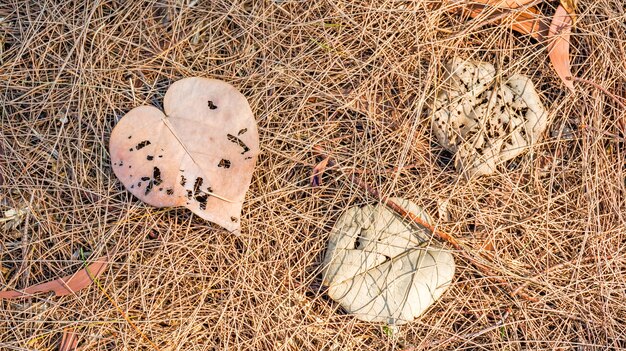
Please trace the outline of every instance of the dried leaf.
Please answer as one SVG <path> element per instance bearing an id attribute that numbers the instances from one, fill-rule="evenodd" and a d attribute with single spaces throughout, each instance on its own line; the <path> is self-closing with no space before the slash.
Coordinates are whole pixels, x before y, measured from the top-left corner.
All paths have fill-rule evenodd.
<path id="1" fill-rule="evenodd" d="M 477 28 L 490 23 L 510 23 L 512 29 L 524 35 L 529 35 L 535 39 L 540 40 L 546 36 L 548 32 L 548 26 L 544 19 L 544 17 L 536 7 L 532 7 L 522 10 L 517 11 L 501 10 L 489 10 L 490 15 L 479 17 L 484 11 L 487 11 L 488 7 L 481 5 L 470 5 L 467 9 L 471 18 L 481 18 L 481 22 L 469 28 Z"/>
<path id="2" fill-rule="evenodd" d="M 329 162 L 330 158 L 331 157 L 327 156 L 313 168 L 311 177 L 310 182 L 311 186 L 314 187 L 320 186 L 322 183 L 322 177 Z"/>
<path id="3" fill-rule="evenodd" d="M 194 77 L 177 81 L 169 88 L 164 98 L 164 113 L 152 106 L 140 106 L 127 113 L 116 126 L 111 135 L 110 152 L 114 172 L 128 190 L 140 200 L 157 207 L 185 207 L 204 219 L 217 224 L 231 231 L 238 230 L 240 214 L 246 192 L 250 184 L 259 149 L 259 140 L 256 122 L 246 98 L 230 84 L 217 80 Z"/>
<path id="4" fill-rule="evenodd" d="M 512 25 L 512 29 L 522 34 L 527 35 L 539 40 L 545 37 L 548 32 L 548 26 L 543 16 L 536 7 L 532 7 L 522 11 L 516 12 L 511 15 Z"/>
<path id="5" fill-rule="evenodd" d="M 74 331 L 73 329 L 69 328 L 65 328 L 63 332 L 63 335 L 61 341 L 59 345 L 58 351 L 73 351 L 77 349 L 78 341 L 78 336 Z"/>
<path id="6" fill-rule="evenodd" d="M 495 251 L 495 247 L 492 239 L 488 239 L 488 240 L 484 242 L 481 248 L 481 250 L 490 251 Z"/>
<path id="7" fill-rule="evenodd" d="M 399 325 L 410 321 L 419 316 L 441 296 L 448 288 L 454 275 L 455 265 L 452 254 L 441 248 L 428 245 L 432 234 L 425 229 L 417 229 L 397 215 L 384 204 L 379 204 L 375 206 L 353 207 L 344 212 L 337 221 L 332 229 L 323 265 L 323 274 L 324 284 L 328 286 L 328 295 L 339 303 L 350 313 L 360 320 Z M 431 217 L 415 204 L 406 200 L 396 198 L 390 200 L 417 215 L 426 223 L 432 223 Z"/>
<path id="8" fill-rule="evenodd" d="M 93 282 L 92 277 L 96 278 L 106 269 L 108 259 L 107 255 L 99 258 L 92 264 L 70 276 L 63 277 L 49 282 L 31 286 L 26 288 L 22 291 L 13 290 L 3 291 L 0 292 L 0 299 L 8 299 L 26 297 L 38 293 L 45 293 L 54 292 L 56 296 L 63 296 L 73 294 L 89 286 Z"/>
<path id="9" fill-rule="evenodd" d="M 575 92 L 574 86 L 571 79 L 572 75 L 570 65 L 570 59 L 569 52 L 571 28 L 573 20 L 564 7 L 560 5 L 557 9 L 555 13 L 550 26 L 548 35 L 549 43 L 548 47 L 549 57 L 553 67 L 563 82 L 570 91 Z"/>
<path id="10" fill-rule="evenodd" d="M 528 4 L 536 0 L 476 0 L 476 2 L 500 8 L 513 9 L 515 9 Z"/>
<path id="11" fill-rule="evenodd" d="M 539 142 L 547 126 L 547 112 L 530 78 L 519 74 L 513 74 L 508 77 L 500 77 L 493 65 L 487 62 L 468 60 L 455 56 L 446 66 L 448 85 L 439 91 L 433 103 L 432 118 L 433 132 L 441 145 L 454 153 L 454 164 L 458 171 L 469 177 L 493 174 L 499 165 L 520 155 Z M 513 131 L 510 125 L 515 125 Z"/>
<path id="12" fill-rule="evenodd" d="M 575 16 L 577 5 L 576 0 L 560 0 L 560 4 L 571 16 Z"/>

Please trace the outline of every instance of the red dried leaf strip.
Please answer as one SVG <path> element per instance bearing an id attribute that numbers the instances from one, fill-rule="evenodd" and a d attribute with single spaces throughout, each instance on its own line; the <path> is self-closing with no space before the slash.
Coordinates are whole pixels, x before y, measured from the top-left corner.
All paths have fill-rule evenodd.
<path id="1" fill-rule="evenodd" d="M 570 65 L 570 58 L 569 53 L 571 29 L 573 21 L 570 15 L 562 5 L 559 5 L 555 13 L 550 26 L 548 37 L 549 43 L 548 48 L 549 58 L 554 69 L 567 88 L 573 92 L 575 91 L 573 83 L 571 79 L 572 75 Z"/>
<path id="2" fill-rule="evenodd" d="M 73 294 L 89 286 L 93 282 L 92 277 L 97 278 L 105 269 L 107 265 L 108 257 L 104 256 L 97 259 L 97 261 L 82 269 L 72 275 L 64 277 L 48 282 L 31 286 L 26 288 L 22 291 L 12 290 L 4 291 L 0 292 L 0 299 L 11 299 L 15 298 L 28 297 L 34 294 L 54 292 L 55 296 L 63 296 Z"/>

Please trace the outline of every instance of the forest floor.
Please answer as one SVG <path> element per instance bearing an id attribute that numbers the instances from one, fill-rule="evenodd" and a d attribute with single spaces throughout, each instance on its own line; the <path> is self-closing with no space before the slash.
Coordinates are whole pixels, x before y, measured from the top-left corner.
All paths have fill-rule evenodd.
<path id="1" fill-rule="evenodd" d="M 200 350 L 418 350 L 422 349 L 553 350 L 626 349 L 626 149 L 620 123 L 626 116 L 626 14 L 622 0 L 581 1 L 571 39 L 572 74 L 598 85 L 575 81 L 575 91 L 570 93 L 551 67 L 545 42 L 515 32 L 507 21 L 471 27 L 469 18 L 442 1 L 271 1 L 221 0 L 201 1 L 38 1 L 4 0 L 0 10 L 0 290 L 20 289 L 71 274 L 102 256 L 108 263 L 96 282 L 68 296 L 43 295 L 0 301 L 0 350 L 58 350 L 65 333 L 65 350 Z M 232 234 L 182 209 L 152 208 L 132 196 L 113 175 L 108 152 L 109 135 L 118 120 L 132 108 L 144 104 L 159 106 L 170 83 L 189 76 L 217 78 L 233 84 L 248 98 L 259 127 L 261 152 L 242 213 L 240 235 Z M 450 246 L 458 264 L 452 286 L 423 316 L 396 329 L 355 320 L 323 292 L 319 270 L 330 230 L 338 216 L 350 206 L 374 203 L 375 199 L 349 181 L 353 174 L 383 195 L 407 198 L 429 211 L 440 229 L 455 236 L 473 255 L 487 256 L 490 277 Z M 540 145 L 498 167 L 496 174 L 468 180 L 459 175 L 448 152 L 433 137 L 428 106 L 442 81 L 444 64 L 454 57 L 491 62 L 501 75 L 519 73 L 531 76 L 548 112 L 548 126 Z M 320 148 L 331 153 L 336 164 L 325 172 L 320 187 L 310 187 L 312 168 L 321 161 Z M 559 2 L 549 1 L 537 5 L 548 23 Z M 521 287 L 530 300 L 512 292 Z"/>

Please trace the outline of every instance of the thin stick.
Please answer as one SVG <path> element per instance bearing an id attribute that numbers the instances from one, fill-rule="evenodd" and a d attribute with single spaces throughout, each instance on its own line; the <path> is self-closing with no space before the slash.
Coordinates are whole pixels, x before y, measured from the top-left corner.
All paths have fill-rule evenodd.
<path id="1" fill-rule="evenodd" d="M 468 252 L 458 240 L 451 235 L 443 231 L 439 230 L 416 215 L 406 210 L 388 198 L 381 196 L 379 192 L 368 185 L 353 175 L 350 179 L 352 183 L 360 187 L 377 200 L 385 204 L 397 213 L 404 218 L 410 219 L 413 223 L 426 228 L 441 240 L 447 242 L 452 246 L 468 261 L 484 274 L 486 278 L 504 286 L 508 289 L 510 297 L 518 296 L 525 300 L 538 303 L 538 299 L 525 293 L 518 288 L 513 288 L 510 283 L 495 274 L 491 268 L 481 263 Z"/>

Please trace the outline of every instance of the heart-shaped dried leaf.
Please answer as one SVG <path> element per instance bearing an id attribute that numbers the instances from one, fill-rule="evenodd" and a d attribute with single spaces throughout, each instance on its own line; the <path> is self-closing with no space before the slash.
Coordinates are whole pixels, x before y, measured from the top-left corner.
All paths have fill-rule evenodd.
<path id="1" fill-rule="evenodd" d="M 353 207 L 342 214 L 332 229 L 323 265 L 324 284 L 328 286 L 328 295 L 357 318 L 366 321 L 394 324 L 402 324 L 412 320 L 421 314 L 440 297 L 448 287 L 454 275 L 455 267 L 453 256 L 448 252 L 440 248 L 427 245 L 430 240 L 430 235 L 426 229 L 418 230 L 403 220 L 383 204 L 377 206 Z M 401 199 L 391 199 L 392 201 L 420 217 L 427 223 L 431 223 L 430 217 L 420 208 L 412 202 Z"/>
<path id="2" fill-rule="evenodd" d="M 35 285 L 26 288 L 22 291 L 13 290 L 3 291 L 0 292 L 0 299 L 10 299 L 14 298 L 27 297 L 33 294 L 42 293 L 54 292 L 56 296 L 63 296 L 72 294 L 91 285 L 94 279 L 98 277 L 105 269 L 107 265 L 108 257 L 104 256 L 97 259 L 96 261 L 85 268 L 78 271 L 74 274 L 70 276 L 66 276 L 49 282 Z"/>
<path id="3" fill-rule="evenodd" d="M 559 5 L 555 13 L 550 26 L 548 38 L 549 38 L 550 42 L 548 46 L 549 57 L 554 69 L 563 82 L 570 91 L 575 92 L 574 86 L 571 79 L 572 75 L 570 65 L 570 58 L 569 53 L 571 29 L 573 21 L 566 8 L 561 5 Z"/>
<path id="4" fill-rule="evenodd" d="M 111 135 L 110 152 L 114 172 L 128 190 L 142 201 L 157 207 L 186 207 L 196 214 L 231 231 L 238 229 L 242 205 L 251 180 L 259 149 L 259 140 L 256 122 L 246 98 L 230 84 L 217 80 L 193 77 L 177 81 L 169 88 L 164 98 L 164 113 L 152 106 L 140 106 L 127 113 L 116 126 Z"/>

